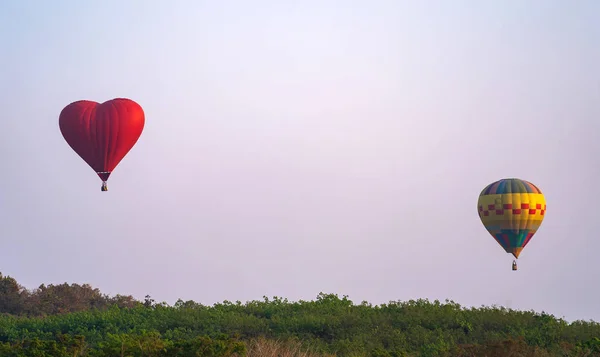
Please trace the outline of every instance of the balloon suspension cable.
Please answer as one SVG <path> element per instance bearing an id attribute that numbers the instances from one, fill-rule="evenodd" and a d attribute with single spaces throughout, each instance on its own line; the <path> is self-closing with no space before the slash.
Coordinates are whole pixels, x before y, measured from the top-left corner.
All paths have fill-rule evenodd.
<path id="1" fill-rule="evenodd" d="M 108 190 L 107 187 L 107 183 L 108 182 L 104 181 L 102 183 L 101 191 L 104 192 Z"/>

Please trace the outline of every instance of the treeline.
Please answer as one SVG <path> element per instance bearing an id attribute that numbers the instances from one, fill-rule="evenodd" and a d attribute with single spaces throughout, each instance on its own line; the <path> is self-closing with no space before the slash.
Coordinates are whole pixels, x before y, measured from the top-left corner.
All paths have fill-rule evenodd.
<path id="1" fill-rule="evenodd" d="M 42 316 L 96 309 L 105 309 L 111 306 L 128 307 L 133 307 L 141 303 L 130 296 L 117 295 L 113 297 L 101 293 L 98 288 L 93 288 L 87 284 L 80 285 L 78 284 L 40 285 L 37 289 L 29 290 L 22 286 L 13 278 L 9 276 L 4 276 L 0 272 L 0 312 L 13 315 Z"/>
<path id="2" fill-rule="evenodd" d="M 465 308 L 452 301 L 444 302 L 423 300 L 396 302 L 374 306 L 366 302 L 355 304 L 346 297 L 320 293 L 315 300 L 291 302 L 277 297 L 244 303 L 227 301 L 210 306 L 180 300 L 173 306 L 154 302 L 149 296 L 142 302 L 129 297 L 108 297 L 86 285 L 66 284 L 27 291 L 9 277 L 1 277 L 0 312 L 5 313 L 0 319 L 0 356 L 73 357 L 164 356 L 251 357 L 304 356 L 303 348 L 317 355 L 389 357 L 412 356 L 600 356 L 600 323 L 580 321 L 570 323 L 543 312 L 518 311 L 497 307 Z"/>

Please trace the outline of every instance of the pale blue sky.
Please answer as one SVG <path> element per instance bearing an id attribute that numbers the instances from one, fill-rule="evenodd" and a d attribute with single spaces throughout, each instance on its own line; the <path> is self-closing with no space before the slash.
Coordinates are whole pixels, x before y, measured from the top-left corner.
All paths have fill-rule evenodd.
<path id="1" fill-rule="evenodd" d="M 498 304 L 520 309 L 544 310 L 566 319 L 600 319 L 598 190 L 600 142 L 600 2 L 592 0 L 426 1 L 275 0 L 235 1 L 43 1 L 11 0 L 0 2 L 0 144 L 3 166 L 0 182 L 0 269 L 32 289 L 42 283 L 87 282 L 110 294 L 152 295 L 156 300 L 174 303 L 178 297 L 208 304 L 223 300 L 242 301 L 275 295 L 294 299 L 313 299 L 320 291 L 349 295 L 352 300 L 377 303 L 415 298 L 452 299 L 464 305 Z M 139 142 L 109 178 L 109 193 L 100 192 L 100 180 L 62 139 L 57 118 L 63 106 L 80 99 L 103 101 L 117 97 L 132 98 L 145 108 L 146 127 Z M 510 271 L 511 259 L 484 229 L 476 213 L 477 196 L 484 186 L 503 177 L 518 177 L 536 183 L 546 195 L 549 211 L 541 229 L 521 255 L 519 272 Z"/>

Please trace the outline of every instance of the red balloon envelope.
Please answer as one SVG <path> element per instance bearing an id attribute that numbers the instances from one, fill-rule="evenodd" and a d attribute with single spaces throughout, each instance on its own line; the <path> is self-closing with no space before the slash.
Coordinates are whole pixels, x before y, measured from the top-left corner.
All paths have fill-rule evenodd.
<path id="1" fill-rule="evenodd" d="M 114 169 L 136 143 L 142 133 L 145 122 L 145 117 L 142 107 L 131 99 L 117 98 L 101 103 L 84 100 L 74 102 L 66 106 L 61 112 L 59 118 L 59 127 L 64 138 L 69 145 L 98 175 L 103 180 L 102 191 L 107 191 L 106 182 Z"/>

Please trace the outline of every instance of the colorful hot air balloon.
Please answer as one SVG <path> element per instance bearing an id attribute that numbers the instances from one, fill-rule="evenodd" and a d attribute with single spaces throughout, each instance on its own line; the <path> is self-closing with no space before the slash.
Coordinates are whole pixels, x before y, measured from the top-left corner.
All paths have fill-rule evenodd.
<path id="1" fill-rule="evenodd" d="M 145 115 L 141 106 L 132 100 L 123 98 L 117 98 L 101 103 L 84 100 L 74 102 L 66 106 L 61 112 L 59 118 L 59 127 L 64 138 L 68 144 L 98 175 L 102 181 L 102 191 L 107 191 L 106 182 L 115 168 L 136 143 L 142 133 L 145 122 Z"/>
<path id="2" fill-rule="evenodd" d="M 488 231 L 507 253 L 513 254 L 517 258 L 539 228 L 545 216 L 546 210 L 546 203 L 545 198 L 540 189 L 532 183 L 520 179 L 512 178 L 510 179 L 502 179 L 491 184 L 484 188 L 478 199 L 478 213 L 483 224 Z M 517 269 L 515 260 L 513 262 L 513 270 Z"/>

